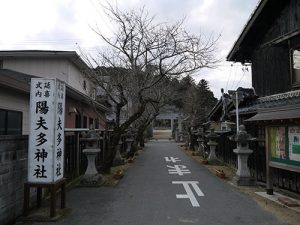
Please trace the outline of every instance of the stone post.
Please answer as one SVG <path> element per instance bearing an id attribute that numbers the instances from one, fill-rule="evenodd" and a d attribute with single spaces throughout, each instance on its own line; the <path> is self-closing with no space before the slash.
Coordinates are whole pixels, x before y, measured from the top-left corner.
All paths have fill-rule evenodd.
<path id="1" fill-rule="evenodd" d="M 249 169 L 247 165 L 248 158 L 249 156 L 253 151 L 254 150 L 249 149 L 249 145 L 248 143 L 251 137 L 246 131 L 244 125 L 240 125 L 238 134 L 234 137 L 234 139 L 237 143 L 237 148 L 232 151 L 237 154 L 238 166 L 238 168 L 236 174 L 233 178 L 233 181 L 236 185 L 241 186 L 250 186 L 255 184 L 255 180 L 251 177 Z"/>
<path id="2" fill-rule="evenodd" d="M 211 129 L 209 134 L 205 136 L 209 139 L 209 142 L 207 143 L 209 147 L 210 151 L 209 155 L 207 160 L 208 160 L 209 163 L 213 163 L 218 162 L 218 160 L 215 153 L 216 145 L 217 147 L 218 143 L 216 141 L 219 136 L 220 135 L 217 135 L 214 131 L 214 129 Z"/>

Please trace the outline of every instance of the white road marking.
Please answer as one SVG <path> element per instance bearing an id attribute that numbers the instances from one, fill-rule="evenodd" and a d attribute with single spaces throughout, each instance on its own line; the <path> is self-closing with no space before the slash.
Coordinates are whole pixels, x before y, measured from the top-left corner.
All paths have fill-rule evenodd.
<path id="1" fill-rule="evenodd" d="M 181 176 L 185 174 L 189 174 L 191 173 L 189 169 L 186 169 L 188 168 L 184 165 L 177 165 L 171 166 L 167 165 L 168 168 L 171 168 L 169 169 L 168 170 L 169 174 L 176 174 L 180 176 Z"/>
<path id="2" fill-rule="evenodd" d="M 200 207 L 200 206 L 190 186 L 191 185 L 195 191 L 198 196 L 204 196 L 203 192 L 202 192 L 198 186 L 199 181 L 172 181 L 172 184 L 182 184 L 186 192 L 186 194 L 176 194 L 176 198 L 181 199 L 186 198 L 190 199 L 190 201 L 193 207 Z"/>
<path id="3" fill-rule="evenodd" d="M 181 161 L 178 157 L 164 157 L 166 162 L 173 162 L 173 163 Z"/>

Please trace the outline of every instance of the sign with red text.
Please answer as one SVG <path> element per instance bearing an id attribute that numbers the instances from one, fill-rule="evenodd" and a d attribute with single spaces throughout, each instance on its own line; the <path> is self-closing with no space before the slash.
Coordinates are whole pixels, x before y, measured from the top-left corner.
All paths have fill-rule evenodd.
<path id="1" fill-rule="evenodd" d="M 28 165 L 28 181 L 38 183 L 51 183 L 63 178 L 64 164 L 64 128 L 65 106 L 65 97 L 66 87 L 64 83 L 56 79 L 51 79 L 33 78 L 31 80 L 30 103 L 30 129 L 29 142 Z"/>

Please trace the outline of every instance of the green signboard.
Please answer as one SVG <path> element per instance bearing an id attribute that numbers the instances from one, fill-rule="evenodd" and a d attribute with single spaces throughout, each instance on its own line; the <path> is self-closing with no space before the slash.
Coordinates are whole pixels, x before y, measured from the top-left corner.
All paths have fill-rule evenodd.
<path id="1" fill-rule="evenodd" d="M 274 126 L 268 128 L 268 139 L 269 143 L 268 143 L 270 155 L 270 162 L 283 163 L 281 164 L 296 166 L 300 167 L 300 126 Z"/>

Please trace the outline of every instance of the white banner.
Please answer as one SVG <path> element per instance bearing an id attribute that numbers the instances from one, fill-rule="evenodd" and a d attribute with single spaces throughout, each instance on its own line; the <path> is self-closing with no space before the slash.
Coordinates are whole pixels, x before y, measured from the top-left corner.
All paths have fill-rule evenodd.
<path id="1" fill-rule="evenodd" d="M 28 159 L 28 182 L 45 183 L 53 182 L 63 177 L 64 160 L 64 119 L 65 97 L 65 84 L 55 79 L 32 78 L 31 81 L 30 104 L 30 127 Z"/>

